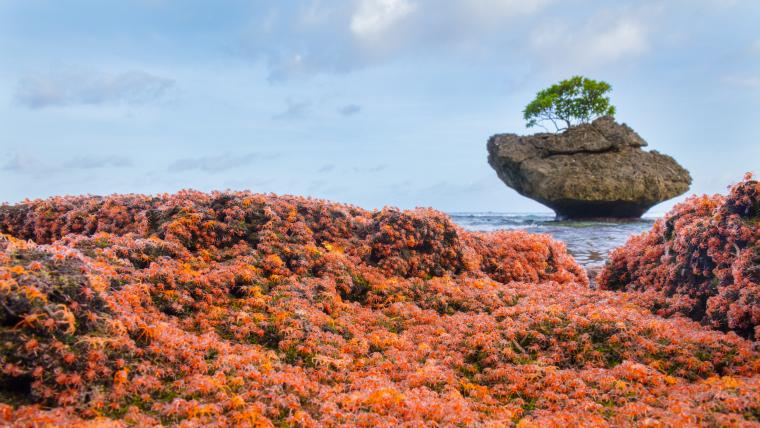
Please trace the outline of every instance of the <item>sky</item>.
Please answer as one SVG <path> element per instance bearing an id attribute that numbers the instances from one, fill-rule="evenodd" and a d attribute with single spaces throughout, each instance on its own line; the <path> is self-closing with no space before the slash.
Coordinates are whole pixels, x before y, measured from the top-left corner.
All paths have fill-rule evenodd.
<path id="1" fill-rule="evenodd" d="M 218 1 L 183 0 L 85 1 L 0 0 L 0 203 L 67 194 L 160 193 L 192 188 L 204 191 L 232 189 L 314 196 L 371 208 L 428 206 L 446 211 L 545 212 L 549 210 L 506 187 L 487 163 L 486 140 L 496 132 L 527 133 L 521 111 L 540 89 L 577 73 L 612 83 L 618 120 L 631 125 L 655 150 L 671 155 L 690 171 L 694 181 L 689 194 L 722 193 L 747 172 L 760 173 L 760 0 L 386 0 Z M 654 207 L 650 213 L 664 212 L 682 197 Z"/>

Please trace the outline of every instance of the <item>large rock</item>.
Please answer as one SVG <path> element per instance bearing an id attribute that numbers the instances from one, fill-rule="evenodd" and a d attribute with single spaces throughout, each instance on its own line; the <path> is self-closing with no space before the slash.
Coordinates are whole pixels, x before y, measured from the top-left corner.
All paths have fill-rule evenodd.
<path id="1" fill-rule="evenodd" d="M 639 217 L 652 206 L 686 192 L 691 182 L 690 174 L 671 157 L 654 151 L 646 151 L 641 148 L 648 144 L 627 125 L 616 123 L 612 117 L 602 117 L 589 124 L 575 126 L 559 134 L 543 133 L 527 136 L 512 134 L 493 135 L 488 142 L 489 163 L 505 183 L 516 191 L 553 209 L 559 218 L 584 218 L 605 217 L 632 218 Z"/>

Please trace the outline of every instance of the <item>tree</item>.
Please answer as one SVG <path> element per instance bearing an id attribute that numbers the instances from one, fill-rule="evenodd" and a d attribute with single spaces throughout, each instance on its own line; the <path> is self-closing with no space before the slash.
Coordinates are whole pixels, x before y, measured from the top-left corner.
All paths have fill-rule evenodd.
<path id="1" fill-rule="evenodd" d="M 557 132 L 578 124 L 587 123 L 600 116 L 615 114 L 615 107 L 611 105 L 609 97 L 605 96 L 611 89 L 611 85 L 603 81 L 598 81 L 581 76 L 573 76 L 538 92 L 536 98 L 526 106 L 523 112 L 524 118 L 527 122 L 527 127 L 539 126 L 546 129 L 541 123 L 548 121 L 553 124 Z M 564 123 L 564 127 L 560 126 Z"/>

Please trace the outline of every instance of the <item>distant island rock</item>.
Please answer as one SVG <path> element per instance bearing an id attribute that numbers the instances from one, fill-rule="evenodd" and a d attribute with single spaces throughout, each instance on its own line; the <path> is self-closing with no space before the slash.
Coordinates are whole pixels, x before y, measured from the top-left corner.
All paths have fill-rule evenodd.
<path id="1" fill-rule="evenodd" d="M 685 193 L 691 183 L 690 174 L 671 157 L 655 151 L 642 150 L 648 144 L 626 124 L 618 124 L 611 116 L 603 116 L 590 123 L 574 126 L 561 133 L 540 133 L 532 135 L 500 134 L 492 136 L 488 142 L 488 160 L 502 181 L 522 195 L 538 201 L 554 210 L 558 218 L 638 218 L 654 205 Z"/>

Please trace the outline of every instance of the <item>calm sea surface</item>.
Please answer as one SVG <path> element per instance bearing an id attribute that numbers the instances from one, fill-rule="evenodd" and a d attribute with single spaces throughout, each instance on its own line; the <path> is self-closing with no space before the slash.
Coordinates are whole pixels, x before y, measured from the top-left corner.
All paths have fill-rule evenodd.
<path id="1" fill-rule="evenodd" d="M 603 265 L 610 250 L 623 245 L 631 235 L 639 234 L 650 229 L 657 216 L 647 216 L 639 220 L 623 221 L 554 221 L 554 214 L 530 214 L 492 213 L 448 213 L 455 222 L 467 230 L 490 231 L 502 229 L 520 229 L 533 233 L 543 233 L 548 234 L 565 243 L 570 253 L 574 256 L 578 263 L 587 268 L 597 268 Z"/>

